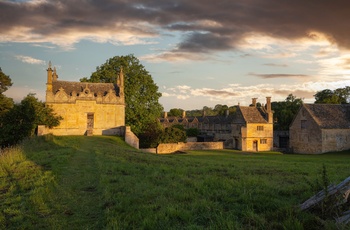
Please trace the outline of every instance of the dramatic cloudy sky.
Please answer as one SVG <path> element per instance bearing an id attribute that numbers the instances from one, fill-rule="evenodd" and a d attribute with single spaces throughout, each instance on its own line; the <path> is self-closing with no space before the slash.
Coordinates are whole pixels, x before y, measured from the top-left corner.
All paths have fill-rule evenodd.
<path id="1" fill-rule="evenodd" d="M 75 81 L 83 77 L 89 77 L 95 68 L 114 56 L 134 54 L 150 73 L 163 96 L 160 101 L 165 108 L 199 109 L 206 105 L 212 107 L 218 104 L 234 105 L 238 103 L 248 105 L 254 96 L 264 104 L 266 96 L 272 96 L 273 101 L 282 101 L 291 93 L 307 102 L 313 103 L 315 92 L 325 89 L 334 89 L 350 85 L 350 1 L 344 0 L 171 0 L 0 0 L 0 66 L 5 73 L 10 76 L 14 83 L 7 95 L 18 100 L 30 92 L 35 92 L 40 99 L 44 100 L 46 77 L 46 69 L 50 59 L 56 68 L 60 79 Z"/>

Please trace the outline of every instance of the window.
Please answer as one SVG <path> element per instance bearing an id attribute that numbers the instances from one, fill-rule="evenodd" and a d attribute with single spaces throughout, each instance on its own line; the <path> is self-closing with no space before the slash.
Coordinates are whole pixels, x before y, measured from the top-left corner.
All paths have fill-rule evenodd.
<path id="1" fill-rule="evenodd" d="M 260 144 L 267 144 L 267 139 L 260 139 Z"/>
<path id="2" fill-rule="evenodd" d="M 263 131 L 264 130 L 264 126 L 257 126 L 257 130 L 259 131 Z"/>
<path id="3" fill-rule="evenodd" d="M 301 120 L 301 129 L 306 129 L 307 127 L 307 120 Z"/>

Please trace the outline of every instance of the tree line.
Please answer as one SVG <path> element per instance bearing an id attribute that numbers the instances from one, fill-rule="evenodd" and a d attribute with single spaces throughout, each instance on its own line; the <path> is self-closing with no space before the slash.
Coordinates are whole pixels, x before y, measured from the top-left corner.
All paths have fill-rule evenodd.
<path id="1" fill-rule="evenodd" d="M 45 103 L 38 100 L 35 96 L 35 94 L 28 94 L 20 103 L 14 103 L 14 100 L 4 95 L 4 93 L 8 88 L 12 86 L 12 81 L 10 77 L 3 72 L 0 67 L 0 148 L 5 148 L 16 144 L 28 137 L 33 136 L 38 125 L 44 125 L 51 128 L 58 125 L 62 117 L 55 115 L 50 107 L 45 107 Z"/>

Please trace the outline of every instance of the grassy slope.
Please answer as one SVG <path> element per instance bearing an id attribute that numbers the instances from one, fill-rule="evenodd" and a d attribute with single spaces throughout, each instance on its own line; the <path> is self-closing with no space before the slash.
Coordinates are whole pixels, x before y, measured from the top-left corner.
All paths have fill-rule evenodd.
<path id="1" fill-rule="evenodd" d="M 154 155 L 142 153 L 126 145 L 119 137 L 59 137 L 47 136 L 33 139 L 25 143 L 22 148 L 13 149 L 0 156 L 0 229 L 30 229 L 34 228 L 65 229 L 119 229 L 132 228 L 155 229 L 185 228 L 190 229 L 212 228 L 221 229 L 318 229 L 322 228 L 335 229 L 331 221 L 324 221 L 311 214 L 301 212 L 295 207 L 315 193 L 312 185 L 321 180 L 322 165 L 326 166 L 330 181 L 337 183 L 349 176 L 350 152 L 312 156 L 296 155 L 251 154 L 228 150 L 218 151 L 194 151 L 186 154 L 170 155 Z"/>

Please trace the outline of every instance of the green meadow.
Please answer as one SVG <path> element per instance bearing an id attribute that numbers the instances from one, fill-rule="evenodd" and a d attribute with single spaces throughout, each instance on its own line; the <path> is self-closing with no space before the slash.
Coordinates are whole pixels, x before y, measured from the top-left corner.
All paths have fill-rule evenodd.
<path id="1" fill-rule="evenodd" d="M 190 151 L 186 153 L 167 155 L 157 155 L 141 152 L 130 147 L 120 138 L 103 136 L 94 137 L 78 136 L 63 137 L 45 136 L 26 140 L 22 145 L 2 152 L 0 156 L 0 229 L 294 229 L 345 229 L 350 226 L 337 226 L 332 218 L 323 218 L 311 212 L 300 211 L 298 205 L 322 189 L 325 175 L 329 181 L 336 184 L 350 176 L 350 152 L 332 153 L 321 155 L 291 155 L 274 152 L 264 153 L 249 153 L 232 150 L 210 151 Z"/>

